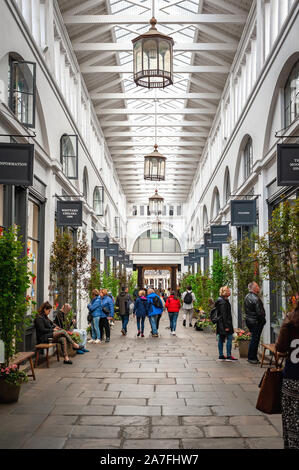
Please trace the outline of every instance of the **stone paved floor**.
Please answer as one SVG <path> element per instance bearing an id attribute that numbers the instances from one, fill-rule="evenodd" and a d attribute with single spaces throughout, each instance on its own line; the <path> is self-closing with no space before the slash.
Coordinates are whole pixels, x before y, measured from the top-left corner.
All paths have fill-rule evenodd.
<path id="1" fill-rule="evenodd" d="M 76 355 L 72 365 L 64 365 L 51 357 L 51 367 L 47 370 L 44 365 L 36 369 L 37 380 L 23 384 L 18 404 L 0 405 L 1 432 L 0 437 L 0 448 L 5 449 L 92 449 L 212 449 L 283 449 L 281 415 L 264 415 L 255 408 L 259 382 L 263 372 L 260 367 L 248 364 L 244 358 L 235 363 L 222 363 L 217 361 L 217 347 L 215 336 L 196 331 L 192 328 L 183 328 L 179 318 L 176 338 L 171 336 L 168 328 L 168 316 L 164 315 L 160 324 L 160 338 L 149 338 L 149 326 L 146 322 L 146 338 L 136 338 L 135 320 L 130 320 L 127 337 L 120 336 L 120 322 L 114 326 L 110 343 L 89 345 L 90 352 L 83 355 Z"/>

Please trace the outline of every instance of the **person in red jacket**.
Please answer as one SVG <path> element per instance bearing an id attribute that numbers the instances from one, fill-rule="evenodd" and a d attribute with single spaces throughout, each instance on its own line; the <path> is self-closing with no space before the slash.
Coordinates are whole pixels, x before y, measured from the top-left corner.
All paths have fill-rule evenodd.
<path id="1" fill-rule="evenodd" d="M 168 311 L 170 322 L 170 334 L 175 335 L 176 335 L 176 328 L 177 320 L 180 308 L 181 308 L 181 303 L 176 292 L 171 292 L 171 296 L 167 298 L 165 306 Z"/>

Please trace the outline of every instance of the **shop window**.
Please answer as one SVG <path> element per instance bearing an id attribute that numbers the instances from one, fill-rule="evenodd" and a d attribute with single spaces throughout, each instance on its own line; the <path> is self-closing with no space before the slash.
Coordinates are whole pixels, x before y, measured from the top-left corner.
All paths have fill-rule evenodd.
<path id="1" fill-rule="evenodd" d="M 119 217 L 115 217 L 114 222 L 115 236 L 116 238 L 120 238 L 120 219 Z"/>
<path id="2" fill-rule="evenodd" d="M 88 200 L 88 178 L 87 169 L 85 166 L 83 174 L 83 194 L 86 201 Z"/>
<path id="3" fill-rule="evenodd" d="M 29 199 L 28 206 L 28 222 L 27 245 L 27 253 L 31 261 L 31 272 L 34 274 L 31 280 L 31 284 L 27 290 L 27 294 L 33 302 L 38 302 L 38 298 L 37 296 L 39 280 L 38 275 L 39 251 L 40 245 L 39 222 L 40 213 L 40 209 L 39 205 Z"/>
<path id="4" fill-rule="evenodd" d="M 137 206 L 133 206 L 132 212 L 132 216 L 137 216 Z"/>
<path id="5" fill-rule="evenodd" d="M 140 216 L 144 216 L 144 206 L 140 206 Z"/>
<path id="6" fill-rule="evenodd" d="M 148 216 L 152 215 L 150 213 L 150 209 L 148 204 L 147 209 L 147 216 Z"/>
<path id="7" fill-rule="evenodd" d="M 63 174 L 70 179 L 78 179 L 78 135 L 68 135 L 64 134 L 61 138 L 60 144 L 60 159 L 63 169 Z"/>
<path id="8" fill-rule="evenodd" d="M 0 231 L 3 227 L 4 222 L 3 217 L 3 206 L 4 194 L 3 185 L 0 185 Z"/>
<path id="9" fill-rule="evenodd" d="M 174 206 L 170 206 L 169 209 L 169 216 L 173 216 L 174 214 Z"/>
<path id="10" fill-rule="evenodd" d="M 250 138 L 249 138 L 246 144 L 243 152 L 244 172 L 244 180 L 247 180 L 251 173 L 252 173 L 253 159 L 252 139 Z"/>
<path id="11" fill-rule="evenodd" d="M 31 62 L 26 62 L 22 60 L 15 60 L 11 56 L 10 61 L 9 97 L 9 106 L 12 111 L 20 122 L 26 127 L 35 128 L 35 114 L 36 92 L 36 64 Z"/>
<path id="12" fill-rule="evenodd" d="M 180 205 L 178 206 L 177 207 L 177 216 L 181 216 L 182 214 L 182 206 Z"/>
<path id="13" fill-rule="evenodd" d="M 166 216 L 166 205 L 163 205 L 162 214 L 164 216 Z"/>
<path id="14" fill-rule="evenodd" d="M 96 186 L 94 190 L 93 197 L 93 208 L 97 216 L 103 216 L 104 212 L 104 188 L 101 186 Z"/>
<path id="15" fill-rule="evenodd" d="M 225 203 L 227 203 L 230 197 L 231 192 L 230 179 L 229 171 L 227 171 L 225 182 Z"/>
<path id="16" fill-rule="evenodd" d="M 284 96 L 285 118 L 285 123 L 286 127 L 290 125 L 299 115 L 299 60 L 293 68 L 287 81 L 284 91 Z"/>

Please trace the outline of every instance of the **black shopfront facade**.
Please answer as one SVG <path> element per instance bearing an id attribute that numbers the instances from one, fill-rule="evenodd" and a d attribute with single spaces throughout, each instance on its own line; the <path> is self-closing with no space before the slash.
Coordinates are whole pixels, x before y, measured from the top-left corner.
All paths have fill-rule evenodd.
<path id="1" fill-rule="evenodd" d="M 23 256 L 28 255 L 31 260 L 29 264 L 29 268 L 33 275 L 30 286 L 25 294 L 31 298 L 35 302 L 37 307 L 44 301 L 44 256 L 45 252 L 44 243 L 45 217 L 46 191 L 46 187 L 43 182 L 33 175 L 32 171 L 31 185 L 13 184 L 13 179 L 5 185 L 5 168 L 0 177 L 0 225 L 3 231 L 14 224 L 19 227 L 19 234 L 22 238 L 23 248 Z M 26 351 L 32 350 L 36 343 L 35 330 L 32 324 L 25 329 L 22 340 L 18 347 L 19 350 Z M 30 315 L 31 311 L 29 310 L 26 315 Z"/>

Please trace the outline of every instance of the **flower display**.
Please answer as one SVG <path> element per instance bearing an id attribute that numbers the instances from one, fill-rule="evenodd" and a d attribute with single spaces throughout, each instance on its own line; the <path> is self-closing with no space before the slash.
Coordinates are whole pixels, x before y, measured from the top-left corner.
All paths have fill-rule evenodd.
<path id="1" fill-rule="evenodd" d="M 240 340 L 249 341 L 251 340 L 251 333 L 249 331 L 240 329 L 242 330 L 240 330 L 237 331 L 236 341 L 242 341 Z"/>
<path id="2" fill-rule="evenodd" d="M 28 380 L 27 374 L 23 371 L 19 371 L 17 366 L 18 365 L 14 364 L 13 365 L 6 367 L 4 367 L 4 366 L 0 368 L 0 379 L 2 379 L 6 382 L 12 385 L 15 385 L 20 386 L 22 382 L 27 382 Z"/>
<path id="3" fill-rule="evenodd" d="M 73 341 L 77 343 L 78 345 L 80 342 L 81 338 L 79 333 L 77 332 L 67 331 L 68 335 L 69 334 Z"/>

